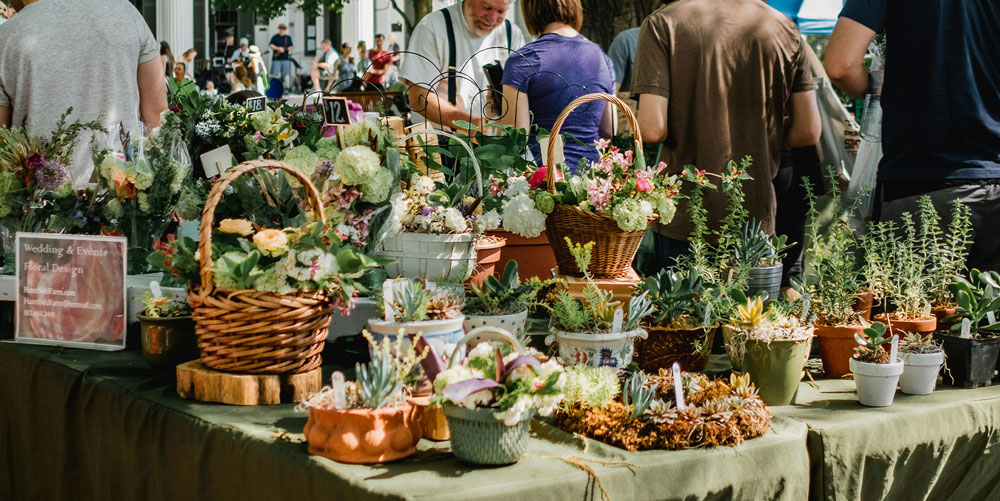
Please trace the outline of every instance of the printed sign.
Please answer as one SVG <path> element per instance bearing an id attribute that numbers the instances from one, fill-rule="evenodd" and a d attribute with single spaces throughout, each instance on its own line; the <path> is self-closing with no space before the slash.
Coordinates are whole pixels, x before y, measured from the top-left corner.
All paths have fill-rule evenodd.
<path id="1" fill-rule="evenodd" d="M 350 120 L 348 102 L 347 98 L 334 96 L 323 96 L 323 112 L 325 124 L 334 125 L 347 125 L 351 123 Z"/>
<path id="2" fill-rule="evenodd" d="M 248 113 L 252 114 L 262 112 L 266 110 L 265 96 L 261 96 L 257 97 L 253 97 L 249 98 L 245 101 L 244 106 Z"/>
<path id="3" fill-rule="evenodd" d="M 234 163 L 234 157 L 228 144 L 202 154 L 200 157 L 206 178 L 210 178 L 218 176 L 224 173 L 232 167 Z"/>
<path id="4" fill-rule="evenodd" d="M 115 237 L 29 233 L 18 233 L 16 237 L 16 342 L 59 345 L 102 350 L 119 350 L 125 348 L 126 318 L 126 274 L 125 270 L 127 238 Z"/>

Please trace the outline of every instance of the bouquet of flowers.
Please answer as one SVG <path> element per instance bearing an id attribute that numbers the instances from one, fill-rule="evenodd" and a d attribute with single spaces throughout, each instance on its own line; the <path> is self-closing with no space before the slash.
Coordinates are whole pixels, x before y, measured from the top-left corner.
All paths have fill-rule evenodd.
<path id="1" fill-rule="evenodd" d="M 125 235 L 129 240 L 130 252 L 128 270 L 131 275 L 150 271 L 144 257 L 153 249 L 154 244 L 166 230 L 180 197 L 182 184 L 189 176 L 191 165 L 187 150 L 180 136 L 163 129 L 154 132 L 148 140 L 140 136 L 134 139 L 119 126 L 119 142 L 111 148 L 97 151 L 95 157 L 99 185 L 111 195 L 103 210 L 103 214 L 108 223 L 106 232 Z"/>
<path id="2" fill-rule="evenodd" d="M 217 289 L 232 290 L 249 289 L 280 294 L 289 294 L 299 291 L 320 291 L 330 297 L 337 309 L 346 315 L 352 306 L 353 298 L 365 290 L 357 281 L 367 270 L 385 264 L 378 258 L 368 256 L 352 246 L 343 246 L 334 226 L 313 222 L 297 228 L 269 229 L 259 228 L 246 219 L 222 219 L 212 240 L 213 284 Z M 197 288 L 201 281 L 197 243 L 189 238 L 174 239 L 169 236 L 148 258 L 149 263 L 185 281 L 191 289 Z"/>
<path id="3" fill-rule="evenodd" d="M 388 229 L 389 235 L 397 235 L 403 232 L 433 234 L 459 234 L 472 233 L 476 234 L 499 227 L 500 219 L 495 211 L 483 214 L 481 199 L 470 195 L 471 183 L 464 184 L 437 182 L 426 176 L 414 176 L 407 189 L 392 198 L 392 213 Z"/>

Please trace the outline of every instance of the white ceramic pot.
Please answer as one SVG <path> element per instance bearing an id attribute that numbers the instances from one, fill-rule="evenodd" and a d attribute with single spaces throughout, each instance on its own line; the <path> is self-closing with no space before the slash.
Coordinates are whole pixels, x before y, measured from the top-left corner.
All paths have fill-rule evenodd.
<path id="1" fill-rule="evenodd" d="M 944 361 L 944 350 L 936 352 L 923 354 L 919 353 L 898 353 L 904 364 L 904 369 L 899 381 L 900 388 L 903 393 L 917 395 L 926 395 L 934 391 L 939 373 Z"/>
<path id="2" fill-rule="evenodd" d="M 628 366 L 631 362 L 634 350 L 633 343 L 636 336 L 646 339 L 648 335 L 644 329 L 636 329 L 628 332 L 608 333 L 573 333 L 552 329 L 550 334 L 546 339 L 546 344 L 557 343 L 559 357 L 564 365 L 587 365 L 593 367 L 606 366 L 616 368 Z"/>
<path id="3" fill-rule="evenodd" d="M 130 324 L 138 322 L 137 314 L 143 310 L 142 297 L 145 293 L 150 290 L 150 282 L 155 281 L 159 282 L 163 277 L 163 273 L 151 273 L 153 274 L 133 275 L 127 276 L 126 281 L 127 317 L 127 322 Z M 187 300 L 186 289 L 177 287 L 167 287 L 161 286 L 161 293 L 172 300 Z"/>
<path id="4" fill-rule="evenodd" d="M 852 357 L 849 362 L 856 385 L 859 402 L 863 405 L 877 407 L 885 407 L 891 405 L 894 398 L 897 384 L 904 369 L 903 360 L 897 359 L 894 363 L 884 364 L 877 364 L 861 362 Z"/>
<path id="5" fill-rule="evenodd" d="M 401 329 L 407 335 L 421 333 L 423 337 L 437 352 L 439 356 L 450 354 L 456 344 L 461 341 L 465 334 L 463 324 L 465 317 L 459 314 L 456 318 L 440 320 L 432 320 L 404 323 L 388 322 L 380 318 L 372 318 L 368 320 L 369 330 L 375 340 L 380 341 L 387 336 L 394 341 Z M 407 349 L 409 345 L 407 340 L 403 348 Z"/>
<path id="6" fill-rule="evenodd" d="M 439 235 L 404 232 L 384 239 L 382 249 L 377 252 L 378 255 L 395 259 L 395 263 L 385 266 L 385 270 L 389 278 L 405 277 L 410 278 L 424 278 L 431 281 L 444 278 L 452 280 L 465 280 L 470 277 L 476 266 L 476 240 L 471 233 L 461 234 L 445 234 Z"/>
<path id="7" fill-rule="evenodd" d="M 365 328 L 369 319 L 377 316 L 377 301 L 370 298 L 358 298 L 354 306 L 347 316 L 342 316 L 339 312 L 335 312 L 332 316 L 329 328 L 328 343 L 339 337 L 353 336 L 360 334 Z"/>
<path id="8" fill-rule="evenodd" d="M 466 315 L 464 323 L 464 329 L 468 332 L 476 328 L 486 326 L 504 329 L 512 333 L 514 336 L 519 337 L 524 333 L 528 312 L 526 308 L 523 312 L 511 314 L 486 316 L 482 315 Z M 483 340 L 473 340 L 468 343 L 470 346 L 474 346 Z"/>

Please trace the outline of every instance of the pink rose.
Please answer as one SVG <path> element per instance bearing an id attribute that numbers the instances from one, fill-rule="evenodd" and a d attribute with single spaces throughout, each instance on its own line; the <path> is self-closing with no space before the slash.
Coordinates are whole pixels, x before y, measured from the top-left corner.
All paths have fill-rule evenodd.
<path id="1" fill-rule="evenodd" d="M 529 179 L 529 184 L 532 189 L 536 189 L 546 182 L 548 174 L 546 166 L 542 166 L 535 171 Z M 563 180 L 563 176 L 557 168 L 555 175 L 555 180 L 558 182 Z"/>
<path id="2" fill-rule="evenodd" d="M 636 186 L 637 190 L 642 192 L 649 193 L 653 191 L 654 187 L 651 181 L 646 177 L 642 176 L 638 176 L 636 180 Z"/>

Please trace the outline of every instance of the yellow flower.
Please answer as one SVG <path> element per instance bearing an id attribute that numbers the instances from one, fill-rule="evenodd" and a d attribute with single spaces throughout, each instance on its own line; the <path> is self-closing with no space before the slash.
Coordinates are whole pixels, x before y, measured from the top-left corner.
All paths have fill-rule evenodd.
<path id="1" fill-rule="evenodd" d="M 287 250 L 288 238 L 284 231 L 273 229 L 266 229 L 254 234 L 253 241 L 262 254 L 274 257 L 280 256 Z"/>
<path id="2" fill-rule="evenodd" d="M 248 236 L 254 232 L 253 226 L 251 222 L 245 219 L 234 219 L 228 218 L 222 220 L 219 224 L 219 231 L 224 233 L 237 234 L 243 236 Z"/>

